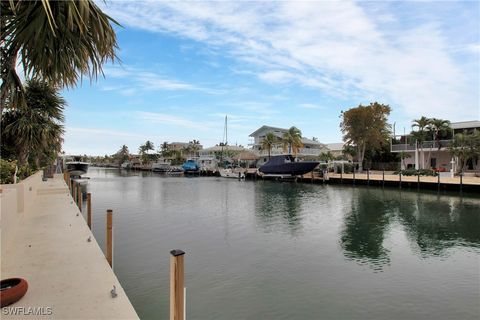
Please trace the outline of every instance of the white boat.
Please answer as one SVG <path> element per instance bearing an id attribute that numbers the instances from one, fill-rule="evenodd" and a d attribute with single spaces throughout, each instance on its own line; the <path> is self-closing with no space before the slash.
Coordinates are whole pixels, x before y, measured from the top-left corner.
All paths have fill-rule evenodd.
<path id="1" fill-rule="evenodd" d="M 161 158 L 152 164 L 152 171 L 157 172 L 163 172 L 163 173 L 167 172 L 171 170 L 171 161 L 166 159 Z"/>
<path id="2" fill-rule="evenodd" d="M 244 179 L 245 177 L 245 173 L 240 170 L 240 168 L 236 170 L 234 169 L 228 168 L 226 169 L 219 169 L 220 176 L 226 178 Z"/>
<path id="3" fill-rule="evenodd" d="M 90 163 L 81 161 L 81 157 L 79 156 L 74 156 L 72 161 L 69 161 L 65 163 L 65 167 L 71 176 L 75 176 L 79 177 L 84 174 L 88 171 L 89 164 Z"/>
<path id="4" fill-rule="evenodd" d="M 197 161 L 198 165 L 200 166 L 200 170 L 205 171 L 213 171 L 217 170 L 218 166 L 218 160 L 213 156 L 200 156 Z"/>
<path id="5" fill-rule="evenodd" d="M 130 162 L 128 161 L 126 161 L 122 163 L 121 166 L 122 169 L 131 169 L 132 166 Z"/>

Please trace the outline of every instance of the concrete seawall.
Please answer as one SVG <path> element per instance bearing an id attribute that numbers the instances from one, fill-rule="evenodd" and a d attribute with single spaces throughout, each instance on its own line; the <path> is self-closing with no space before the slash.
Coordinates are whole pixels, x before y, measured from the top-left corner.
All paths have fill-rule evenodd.
<path id="1" fill-rule="evenodd" d="M 1 185 L 0 203 L 1 211 L 1 278 L 20 277 L 26 279 L 29 285 L 28 291 L 22 299 L 8 307 L 2 309 L 2 319 L 139 319 L 134 309 L 82 216 L 71 196 L 61 174 L 44 182 L 40 171 L 17 185 Z M 28 312 L 29 308 L 44 308 L 44 315 L 21 314 L 13 315 L 13 307 L 20 307 L 20 312 Z M 112 298 L 110 293 L 115 284 L 118 297 Z"/>

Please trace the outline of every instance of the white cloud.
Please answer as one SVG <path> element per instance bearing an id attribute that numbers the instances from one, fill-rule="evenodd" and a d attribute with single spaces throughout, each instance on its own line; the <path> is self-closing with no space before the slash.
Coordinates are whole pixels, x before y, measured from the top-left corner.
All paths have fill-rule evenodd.
<path id="1" fill-rule="evenodd" d="M 407 27 L 387 29 L 383 27 L 386 22 L 397 22 L 401 19 L 394 10 L 382 9 L 382 15 L 369 15 L 362 7 L 362 3 L 352 1 L 276 2 L 164 2 L 148 1 L 144 2 L 111 3 L 105 8 L 111 15 L 127 26 L 183 37 L 206 43 L 211 49 L 221 51 L 239 60 L 261 79 L 271 84 L 286 83 L 295 81 L 305 86 L 316 88 L 329 95 L 368 101 L 372 99 L 387 101 L 392 105 L 399 106 L 410 116 L 415 117 L 422 114 L 454 119 L 478 117 L 479 111 L 478 93 L 479 73 L 474 67 L 460 64 L 449 53 L 450 44 L 436 21 L 417 21 Z M 189 89 L 188 84 L 176 83 L 165 83 L 158 81 L 158 86 L 171 89 Z M 478 53 L 478 44 L 472 44 L 471 50 Z"/>
<path id="2" fill-rule="evenodd" d="M 310 109 L 323 110 L 326 108 L 324 107 L 319 105 L 308 103 L 305 103 L 297 105 L 301 108 L 306 109 Z"/>
<path id="3" fill-rule="evenodd" d="M 169 114 L 162 113 L 146 112 L 140 111 L 136 113 L 138 118 L 141 120 L 157 124 L 160 124 L 176 126 L 192 129 L 203 130 L 209 130 L 209 124 L 204 122 L 197 121 L 193 121 L 186 118 Z"/>

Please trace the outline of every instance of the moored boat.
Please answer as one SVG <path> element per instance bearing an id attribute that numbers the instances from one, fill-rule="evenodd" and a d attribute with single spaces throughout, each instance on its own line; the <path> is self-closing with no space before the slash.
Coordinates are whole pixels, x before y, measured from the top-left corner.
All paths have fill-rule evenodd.
<path id="1" fill-rule="evenodd" d="M 80 176 L 87 173 L 89 165 L 89 164 L 90 163 L 81 161 L 81 157 L 74 157 L 73 161 L 66 162 L 65 165 L 66 169 L 72 177 L 73 176 Z"/>
<path id="2" fill-rule="evenodd" d="M 296 158 L 291 155 L 279 155 L 277 156 L 273 156 L 263 165 L 258 169 L 261 173 L 269 175 L 284 175 L 297 176 L 312 172 L 319 163 L 318 161 L 300 161 Z"/>
<path id="3" fill-rule="evenodd" d="M 226 169 L 219 169 L 220 176 L 225 178 L 229 178 L 244 179 L 245 177 L 245 173 L 239 170 L 231 169 L 232 168 L 228 168 Z"/>
<path id="4" fill-rule="evenodd" d="M 192 159 L 188 159 L 182 166 L 183 171 L 186 173 L 194 173 L 198 172 L 200 168 L 197 162 Z"/>

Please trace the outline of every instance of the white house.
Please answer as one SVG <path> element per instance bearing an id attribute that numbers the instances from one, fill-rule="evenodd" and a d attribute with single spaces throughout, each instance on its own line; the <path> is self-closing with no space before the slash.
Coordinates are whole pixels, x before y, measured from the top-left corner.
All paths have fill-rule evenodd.
<path id="1" fill-rule="evenodd" d="M 250 145 L 254 153 L 260 157 L 268 156 L 268 150 L 262 149 L 262 142 L 266 135 L 271 132 L 280 139 L 281 139 L 288 129 L 273 127 L 264 125 L 249 135 L 249 137 L 253 138 L 253 141 Z M 317 141 L 303 137 L 302 136 L 302 141 L 303 147 L 299 149 L 297 155 L 301 157 L 304 156 L 317 156 L 326 148 L 323 144 Z M 283 147 L 281 143 L 278 143 L 271 151 L 270 155 L 279 155 L 285 153 Z"/>
<path id="2" fill-rule="evenodd" d="M 480 121 L 466 121 L 462 122 L 452 122 L 450 125 L 451 131 L 446 134 L 441 140 L 435 142 L 432 138 L 420 144 L 410 134 L 393 136 L 391 142 L 391 152 L 397 153 L 404 152 L 408 155 L 402 162 L 402 169 L 409 168 L 421 169 L 424 168 L 435 168 L 441 171 L 449 171 L 453 168 L 455 172 L 456 161 L 452 156 L 448 149 L 452 141 L 454 135 L 458 133 L 469 132 L 475 130 L 480 130 Z M 472 170 L 476 168 L 477 163 L 468 163 L 468 169 Z"/>

